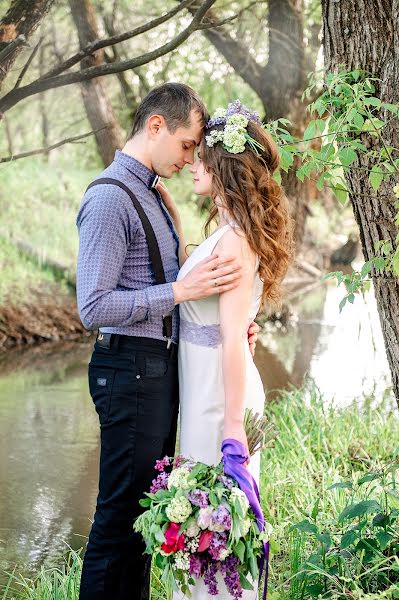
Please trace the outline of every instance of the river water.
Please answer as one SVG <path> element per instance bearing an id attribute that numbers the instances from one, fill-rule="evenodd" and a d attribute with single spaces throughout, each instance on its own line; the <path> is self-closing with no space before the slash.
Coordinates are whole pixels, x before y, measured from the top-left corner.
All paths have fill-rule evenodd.
<path id="1" fill-rule="evenodd" d="M 17 571 L 32 573 L 45 561 L 57 556 L 69 546 L 75 549 L 83 547 L 89 530 L 97 492 L 99 447 L 97 417 L 87 388 L 86 373 L 92 342 L 62 344 L 46 344 L 39 347 L 10 352 L 0 357 L 0 589 L 8 577 L 2 571 L 10 571 L 17 565 Z M 343 292 L 331 282 L 307 291 L 298 290 L 292 301 L 297 317 L 287 328 L 266 326 L 257 348 L 256 361 L 270 400 L 277 398 L 279 388 L 301 385 L 305 376 L 311 377 L 327 401 L 343 406 L 356 399 L 361 400 L 363 393 L 380 395 L 391 383 L 374 296 L 368 293 L 365 301 L 357 297 L 354 305 L 347 305 L 339 315 L 338 305 Z"/>

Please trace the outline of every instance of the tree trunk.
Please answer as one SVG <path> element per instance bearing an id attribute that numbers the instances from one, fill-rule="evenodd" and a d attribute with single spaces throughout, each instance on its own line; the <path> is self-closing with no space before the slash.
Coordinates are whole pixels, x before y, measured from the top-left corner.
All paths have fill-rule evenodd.
<path id="1" fill-rule="evenodd" d="M 13 0 L 5 16 L 1 18 L 0 25 L 0 88 L 20 52 L 26 44 L 23 40 L 27 40 L 39 25 L 41 20 L 48 12 L 54 0 L 31 0 L 27 3 L 26 0 Z"/>
<path id="2" fill-rule="evenodd" d="M 381 79 L 375 93 L 383 102 L 399 104 L 399 0 L 375 0 L 371 2 L 364 0 L 323 0 L 323 19 L 325 62 L 327 71 L 337 72 L 343 66 L 349 70 L 357 68 L 370 72 L 373 76 Z M 393 196 L 392 188 L 394 184 L 390 181 L 381 185 L 378 194 L 374 192 L 363 170 L 355 168 L 350 171 L 347 181 L 355 218 L 359 228 L 363 254 L 366 261 L 375 256 L 374 243 L 380 239 L 389 240 L 395 249 L 395 239 L 398 229 L 395 225 L 395 206 L 389 199 L 389 195 Z M 399 282 L 397 277 L 376 273 L 374 269 L 371 273 L 393 386 L 393 390 L 399 405 Z M 399 148 L 399 133 L 396 119 L 390 119 L 391 115 L 382 113 L 382 118 L 387 121 L 383 135 L 388 145 Z M 373 166 L 370 159 L 361 153 L 355 166 L 368 169 Z M 367 143 L 373 143 L 373 149 L 378 150 L 378 141 L 374 138 Z"/>
<path id="3" fill-rule="evenodd" d="M 82 96 L 87 116 L 93 130 L 97 131 L 95 137 L 99 153 L 106 167 L 113 161 L 115 150 L 123 146 L 123 133 L 116 119 L 103 82 L 102 78 L 95 78 L 81 83 Z M 93 6 L 90 0 L 70 0 L 71 11 L 78 33 L 81 49 L 100 37 L 98 30 Z M 103 51 L 99 51 L 81 61 L 81 69 L 103 64 Z M 100 132 L 96 130 L 103 128 Z"/>

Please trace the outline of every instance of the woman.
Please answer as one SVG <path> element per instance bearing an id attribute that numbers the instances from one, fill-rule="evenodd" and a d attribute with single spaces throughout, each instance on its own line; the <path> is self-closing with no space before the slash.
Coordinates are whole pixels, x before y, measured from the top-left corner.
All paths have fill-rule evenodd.
<path id="1" fill-rule="evenodd" d="M 287 270 L 292 254 L 292 227 L 287 199 L 273 177 L 279 163 L 278 151 L 269 134 L 265 132 L 256 113 L 250 112 L 237 101 L 224 110 L 219 108 L 208 124 L 198 152 L 198 158 L 190 170 L 193 174 L 195 192 L 201 196 L 211 196 L 213 203 L 205 228 L 208 234 L 211 222 L 215 219 L 219 225 L 188 257 L 181 242 L 181 268 L 175 286 L 183 286 L 182 277 L 199 262 L 214 253 L 234 255 L 240 261 L 242 275 L 236 288 L 203 300 L 183 302 L 180 306 L 179 365 L 180 405 L 180 454 L 212 465 L 220 462 L 222 439 L 235 438 L 248 447 L 243 422 L 246 406 L 263 413 L 264 406 L 264 389 L 250 352 L 247 341 L 248 325 L 267 301 L 277 304 L 280 298 L 280 284 Z M 178 210 L 162 183 L 159 189 L 183 240 L 183 234 Z M 193 591 L 194 600 L 205 600 L 210 595 L 200 579 Z M 259 482 L 260 470 L 260 453 L 253 457 L 248 467 L 255 479 Z M 219 580 L 219 597 L 230 598 L 223 583 Z M 243 598 L 254 599 L 254 592 L 244 591 Z M 185 598 L 180 593 L 175 598 Z"/>

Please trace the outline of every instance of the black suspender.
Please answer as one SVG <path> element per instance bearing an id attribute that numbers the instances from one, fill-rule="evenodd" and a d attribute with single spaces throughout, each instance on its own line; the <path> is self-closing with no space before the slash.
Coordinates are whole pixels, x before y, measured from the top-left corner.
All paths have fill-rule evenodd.
<path id="1" fill-rule="evenodd" d="M 124 184 L 117 179 L 109 178 L 101 178 L 92 182 L 88 187 L 86 191 L 97 185 L 108 184 L 116 185 L 126 192 L 131 199 L 141 221 L 144 229 L 148 246 L 151 263 L 157 284 L 162 284 L 166 283 L 165 274 L 162 261 L 158 243 L 152 226 L 142 206 L 130 189 Z M 172 336 L 172 315 L 163 316 L 163 335 L 170 339 Z"/>

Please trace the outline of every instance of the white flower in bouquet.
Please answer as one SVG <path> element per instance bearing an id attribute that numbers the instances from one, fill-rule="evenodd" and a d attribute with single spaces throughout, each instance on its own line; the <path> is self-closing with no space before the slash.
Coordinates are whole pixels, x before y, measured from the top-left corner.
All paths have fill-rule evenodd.
<path id="1" fill-rule="evenodd" d="M 208 507 L 200 509 L 198 514 L 197 521 L 198 524 L 201 529 L 208 529 L 210 524 L 213 511 L 214 510 L 212 506 L 208 506 Z"/>
<path id="2" fill-rule="evenodd" d="M 184 467 L 179 467 L 172 470 L 169 476 L 168 483 L 168 488 L 169 490 L 173 487 L 184 489 L 188 489 L 196 483 L 195 479 L 190 477 L 190 470 Z"/>
<path id="3" fill-rule="evenodd" d="M 177 569 L 186 570 L 188 570 L 190 566 L 189 554 L 183 551 L 177 551 L 174 556 L 174 562 Z"/>
<path id="4" fill-rule="evenodd" d="M 197 523 L 194 517 L 192 517 L 189 521 L 186 528 L 185 532 L 186 536 L 191 537 L 189 538 L 194 538 L 199 534 L 200 530 L 200 528 Z"/>
<path id="5" fill-rule="evenodd" d="M 232 549 L 230 548 L 225 548 L 227 549 L 222 549 L 219 554 L 219 560 L 222 561 L 226 559 L 232 552 Z"/>
<path id="6" fill-rule="evenodd" d="M 168 518 L 171 522 L 178 523 L 182 523 L 189 517 L 192 512 L 192 505 L 183 495 L 182 497 L 174 498 L 170 501 L 170 504 L 166 508 L 166 514 Z"/>
<path id="7" fill-rule="evenodd" d="M 245 515 L 248 510 L 249 506 L 249 502 L 247 497 L 246 495 L 240 488 L 236 487 L 232 487 L 230 497 L 231 504 L 232 503 L 236 500 L 238 500 L 241 506 L 242 510 L 244 514 Z"/>
<path id="8" fill-rule="evenodd" d="M 240 527 L 242 536 L 245 537 L 248 533 L 250 529 L 251 525 L 251 521 L 248 517 L 240 521 Z"/>
<path id="9" fill-rule="evenodd" d="M 190 553 L 194 553 L 197 551 L 199 544 L 199 536 L 191 538 L 185 540 L 185 547 Z"/>

